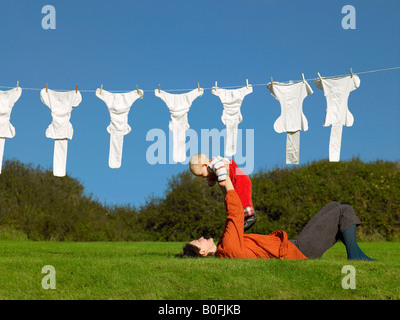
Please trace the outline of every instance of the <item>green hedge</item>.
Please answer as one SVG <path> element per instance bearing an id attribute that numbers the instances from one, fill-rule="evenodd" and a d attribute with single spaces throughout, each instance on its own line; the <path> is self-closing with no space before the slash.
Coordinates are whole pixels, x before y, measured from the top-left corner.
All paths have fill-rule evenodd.
<path id="1" fill-rule="evenodd" d="M 0 179 L 0 228 L 3 234 L 13 234 L 17 231 L 20 238 L 22 233 L 32 240 L 91 241 L 131 241 L 148 240 L 183 241 L 202 236 L 218 238 L 224 228 L 225 213 L 223 192 L 217 187 L 209 187 L 204 179 L 196 178 L 186 171 L 174 176 L 168 181 L 164 197 L 151 197 L 141 208 L 126 206 L 106 206 L 84 192 L 84 187 L 78 180 L 67 176 L 62 178 L 54 177 L 51 171 L 25 164 L 15 160 L 7 160 L 4 164 Z M 331 163 L 326 160 L 316 161 L 305 165 L 271 170 L 262 170 L 251 176 L 253 184 L 253 203 L 259 219 L 255 226 L 248 232 L 257 233 L 268 233 L 278 229 L 287 231 L 290 238 L 294 238 L 314 214 L 328 202 L 335 201 L 352 205 L 362 222 L 358 233 L 363 240 L 400 240 L 400 162 L 376 161 L 368 164 L 356 158 L 350 161 Z"/>
<path id="2" fill-rule="evenodd" d="M 362 223 L 358 233 L 365 239 L 399 240 L 400 222 L 400 167 L 399 162 L 378 161 L 370 163 L 366 163 L 356 158 L 351 161 L 346 161 L 334 163 L 324 160 L 289 169 L 277 169 L 270 171 L 262 171 L 252 176 L 254 207 L 260 212 L 262 219 L 255 227 L 253 231 L 271 230 L 278 228 L 286 230 L 291 237 L 295 237 L 318 210 L 331 201 L 337 201 L 343 204 L 351 204 Z"/>

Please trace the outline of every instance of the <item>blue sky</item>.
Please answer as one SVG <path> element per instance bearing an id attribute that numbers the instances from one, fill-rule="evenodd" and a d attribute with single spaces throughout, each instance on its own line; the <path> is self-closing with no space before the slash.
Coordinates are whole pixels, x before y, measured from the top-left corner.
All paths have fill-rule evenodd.
<path id="1" fill-rule="evenodd" d="M 77 83 L 80 90 L 94 90 L 102 84 L 106 90 L 130 91 L 135 89 L 154 90 L 160 83 L 162 89 L 195 89 L 199 81 L 202 88 L 211 88 L 217 80 L 220 87 L 244 85 L 247 78 L 250 84 L 267 84 L 271 76 L 276 81 L 300 80 L 302 72 L 307 79 L 317 78 L 317 71 L 323 76 L 348 74 L 352 67 L 353 73 L 400 66 L 400 1 L 367 1 L 287 1 L 237 0 L 133 1 L 60 1 L 2 0 L 0 7 L 0 26 L 3 42 L 0 52 L 0 86 L 15 86 L 18 80 L 22 88 L 43 88 L 48 82 L 50 89 L 74 90 Z M 144 98 L 133 103 L 129 116 L 132 132 L 125 136 L 121 169 L 108 168 L 109 135 L 106 129 L 110 121 L 106 105 L 91 92 L 82 92 L 83 102 L 72 112 L 73 138 L 68 145 L 67 173 L 82 182 L 87 193 L 108 204 L 130 204 L 139 206 L 151 195 L 162 196 L 169 177 L 187 169 L 187 164 L 171 164 L 167 153 L 167 164 L 150 165 L 145 153 L 155 141 L 146 141 L 147 132 L 159 128 L 168 137 L 169 113 L 165 104 L 150 91 L 145 91 Z M 400 159 L 400 70 L 360 75 L 361 87 L 350 94 L 349 108 L 355 118 L 354 125 L 343 129 L 341 161 L 357 156 L 366 161 Z M 38 90 L 24 90 L 11 115 L 11 122 L 16 129 L 16 137 L 6 140 L 4 157 L 52 169 L 54 140 L 45 137 L 45 132 L 51 121 L 50 109 L 41 102 Z M 243 121 L 239 126 L 245 136 L 246 130 L 254 130 L 254 173 L 261 168 L 272 169 L 277 166 L 285 166 L 286 134 L 274 132 L 273 125 L 280 114 L 280 105 L 271 95 L 265 86 L 257 86 L 242 104 Z M 304 100 L 303 111 L 308 120 L 309 130 L 300 134 L 300 164 L 327 158 L 330 128 L 322 126 L 325 117 L 326 101 L 322 91 L 309 82 L 315 93 Z M 194 101 L 188 115 L 191 128 L 200 136 L 201 129 L 224 129 L 221 119 L 222 107 L 219 99 L 206 89 L 203 96 Z M 351 4 L 356 8 L 356 30 L 342 29 L 342 6 Z M 56 30 L 42 29 L 42 7 L 49 4 L 56 8 Z"/>

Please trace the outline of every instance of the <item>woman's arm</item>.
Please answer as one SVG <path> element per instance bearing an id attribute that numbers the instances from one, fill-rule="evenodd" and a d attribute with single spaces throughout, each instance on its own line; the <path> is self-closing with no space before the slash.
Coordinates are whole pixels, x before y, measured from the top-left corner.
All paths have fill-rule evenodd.
<path id="1" fill-rule="evenodd" d="M 236 258 L 242 255 L 243 246 L 244 224 L 244 210 L 241 202 L 239 197 L 234 189 L 233 185 L 228 175 L 225 186 L 226 193 L 225 200 L 225 204 L 227 213 L 227 217 L 224 231 L 222 235 L 218 244 L 218 250 L 221 257 L 225 257 Z"/>
<path id="2" fill-rule="evenodd" d="M 227 176 L 226 180 L 219 182 L 219 186 L 225 191 L 231 190 L 234 189 L 233 185 L 230 179 L 229 172 L 229 166 L 226 166 Z"/>
<path id="3" fill-rule="evenodd" d="M 232 190 L 234 189 L 233 185 L 229 176 L 229 171 L 227 177 L 226 181 L 225 186 L 226 191 Z"/>

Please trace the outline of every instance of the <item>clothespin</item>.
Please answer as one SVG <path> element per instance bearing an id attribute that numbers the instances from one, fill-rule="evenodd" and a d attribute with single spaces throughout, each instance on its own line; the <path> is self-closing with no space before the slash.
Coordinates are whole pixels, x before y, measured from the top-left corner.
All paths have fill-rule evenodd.
<path id="1" fill-rule="evenodd" d="M 352 68 L 350 68 L 351 77 L 353 77 L 353 75 Z"/>
<path id="2" fill-rule="evenodd" d="M 246 88 L 248 88 L 248 79 L 246 79 Z"/>
<path id="3" fill-rule="evenodd" d="M 200 93 L 200 86 L 198 81 L 198 90 Z"/>
<path id="4" fill-rule="evenodd" d="M 18 92 L 19 85 L 19 81 L 17 81 L 17 87 L 16 88 Z"/>
<path id="5" fill-rule="evenodd" d="M 100 96 L 102 93 L 103 85 L 102 83 L 100 90 Z"/>
<path id="6" fill-rule="evenodd" d="M 138 85 L 136 85 L 138 95 L 140 95 L 140 93 Z"/>
<path id="7" fill-rule="evenodd" d="M 77 94 L 78 90 L 78 83 L 76 86 L 76 91 L 75 91 Z"/>
<path id="8" fill-rule="evenodd" d="M 318 75 L 318 76 L 321 82 L 322 82 L 322 78 L 319 72 Z"/>
<path id="9" fill-rule="evenodd" d="M 302 74 L 302 78 L 304 83 L 305 83 L 305 80 L 303 72 Z"/>
<path id="10" fill-rule="evenodd" d="M 217 84 L 217 80 L 215 83 L 215 90 L 217 90 L 218 89 Z"/>
<path id="11" fill-rule="evenodd" d="M 272 76 L 270 79 L 271 79 L 271 85 L 273 86 L 274 85 Z"/>
<path id="12" fill-rule="evenodd" d="M 160 94 L 160 83 L 158 86 L 158 91 Z"/>
<path id="13" fill-rule="evenodd" d="M 48 83 L 46 83 L 46 93 L 48 93 Z"/>

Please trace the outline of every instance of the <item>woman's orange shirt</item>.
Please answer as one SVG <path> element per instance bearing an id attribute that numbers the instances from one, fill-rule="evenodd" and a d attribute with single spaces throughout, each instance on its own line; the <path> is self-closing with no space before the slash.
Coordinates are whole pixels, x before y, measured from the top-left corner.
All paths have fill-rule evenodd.
<path id="1" fill-rule="evenodd" d="M 216 256 L 224 258 L 257 258 L 268 259 L 273 258 L 297 260 L 300 259 L 307 259 L 294 244 L 289 241 L 286 232 L 278 230 L 267 235 L 255 234 L 244 234 L 244 211 L 240 199 L 235 190 L 229 190 L 226 195 L 225 200 L 225 204 L 227 211 L 227 218 L 225 224 L 225 229 L 220 238 L 217 248 Z"/>

